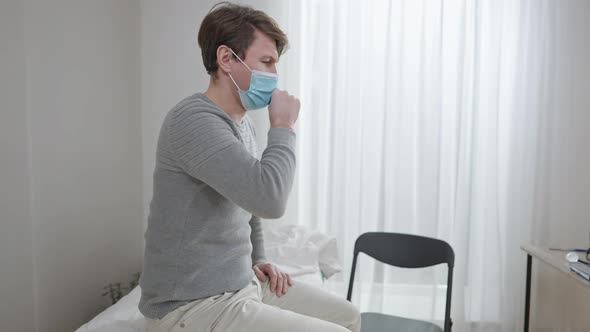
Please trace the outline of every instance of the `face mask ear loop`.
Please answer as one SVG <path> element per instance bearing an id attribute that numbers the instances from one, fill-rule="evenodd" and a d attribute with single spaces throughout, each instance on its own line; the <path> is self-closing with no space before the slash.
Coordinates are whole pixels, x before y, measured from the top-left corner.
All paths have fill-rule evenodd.
<path id="1" fill-rule="evenodd" d="M 229 48 L 230 50 L 239 60 L 243 64 L 252 72 L 252 71 L 248 65 L 234 52 L 231 48 Z"/>
<path id="2" fill-rule="evenodd" d="M 241 90 L 235 81 L 230 73 L 228 71 L 228 74 L 230 78 L 238 90 L 238 91 L 242 91 Z"/>

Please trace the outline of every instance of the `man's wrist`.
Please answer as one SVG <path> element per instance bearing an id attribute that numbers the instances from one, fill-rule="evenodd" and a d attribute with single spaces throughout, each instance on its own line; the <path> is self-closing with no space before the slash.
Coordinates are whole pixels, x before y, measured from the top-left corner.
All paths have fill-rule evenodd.
<path id="1" fill-rule="evenodd" d="M 290 129 L 290 130 L 294 131 L 294 125 L 284 124 L 271 124 L 271 128 L 279 128 Z"/>

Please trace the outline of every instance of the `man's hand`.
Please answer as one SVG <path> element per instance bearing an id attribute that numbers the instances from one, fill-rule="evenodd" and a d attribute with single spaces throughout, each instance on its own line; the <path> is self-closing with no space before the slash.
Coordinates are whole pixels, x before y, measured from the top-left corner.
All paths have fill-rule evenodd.
<path id="1" fill-rule="evenodd" d="M 275 89 L 272 94 L 271 101 L 268 107 L 270 122 L 272 128 L 288 128 L 293 129 L 298 117 L 300 108 L 300 101 L 295 97 L 283 90 Z"/>
<path id="2" fill-rule="evenodd" d="M 267 275 L 270 279 L 270 288 L 271 292 L 275 292 L 278 298 L 287 293 L 288 287 L 292 286 L 293 282 L 290 275 L 279 270 L 275 265 L 268 263 L 261 263 L 253 266 L 253 269 L 258 279 L 264 283 L 267 279 Z"/>

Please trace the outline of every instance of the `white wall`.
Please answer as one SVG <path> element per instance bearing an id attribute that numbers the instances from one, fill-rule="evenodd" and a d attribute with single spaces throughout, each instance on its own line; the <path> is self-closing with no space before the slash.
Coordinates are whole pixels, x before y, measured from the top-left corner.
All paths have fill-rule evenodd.
<path id="1" fill-rule="evenodd" d="M 28 0 L 24 1 L 2 1 L 0 9 L 0 32 L 2 49 L 0 85 L 1 103 L 0 124 L 2 157 L 0 217 L 2 221 L 0 236 L 1 290 L 0 331 L 72 331 L 109 305 L 109 300 L 100 295 L 106 283 L 132 280 L 132 274 L 141 270 L 142 253 L 141 202 L 141 146 L 139 108 L 139 1 L 56 1 Z"/>
<path id="2" fill-rule="evenodd" d="M 41 331 L 67 331 L 78 326 L 102 309 L 105 302 L 100 296 L 101 288 L 109 282 L 131 280 L 131 274 L 141 270 L 141 150 L 138 107 L 139 99 L 139 6 L 137 1 L 48 1 L 37 0 L 27 2 L 26 13 L 27 80 L 28 108 L 30 115 L 33 190 L 31 194 L 33 209 L 38 320 Z"/>
<path id="3" fill-rule="evenodd" d="M 546 85 L 550 90 L 544 101 L 547 109 L 544 130 L 548 131 L 538 167 L 540 172 L 538 180 L 541 195 L 538 199 L 534 215 L 537 222 L 534 237 L 539 245 L 558 247 L 590 247 L 590 149 L 588 145 L 590 141 L 590 52 L 590 21 L 587 17 L 590 13 L 590 2 L 583 0 L 575 0 L 555 7 L 554 16 L 558 23 L 553 40 L 548 47 L 554 51 L 555 66 L 547 69 Z M 565 331 L 580 331 L 590 329 L 590 315 L 588 315 L 588 303 L 590 303 L 590 290 L 574 284 L 568 278 L 537 261 L 533 261 L 534 268 L 531 327 Z M 522 269 L 525 270 L 525 259 L 523 254 Z"/>
<path id="4" fill-rule="evenodd" d="M 588 144 L 590 140 L 590 72 L 590 37 L 588 33 L 590 29 L 590 2 L 583 0 L 575 0 L 561 6 L 556 6 L 555 19 L 558 23 L 555 34 L 549 47 L 554 50 L 555 66 L 547 69 L 546 86 L 551 88 L 544 100 L 547 108 L 544 128 L 548 133 L 540 161 L 540 175 L 539 184 L 546 194 L 539 200 L 537 217 L 543 222 L 536 233 L 536 238 L 546 245 L 559 246 L 590 246 L 590 148 Z"/>
<path id="5" fill-rule="evenodd" d="M 34 327 L 34 318 L 21 319 L 25 313 L 34 317 L 32 310 L 34 301 L 33 280 L 33 265 L 32 256 L 33 242 L 29 200 L 29 159 L 28 148 L 29 144 L 27 116 L 25 109 L 25 77 L 24 24 L 24 11 L 22 2 L 18 0 L 0 1 L 0 166 L 0 300 L 0 331 L 32 331 Z"/>

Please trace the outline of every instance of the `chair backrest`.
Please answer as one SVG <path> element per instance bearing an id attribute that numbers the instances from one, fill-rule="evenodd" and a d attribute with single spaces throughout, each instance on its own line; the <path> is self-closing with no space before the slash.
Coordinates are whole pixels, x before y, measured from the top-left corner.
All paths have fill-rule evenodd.
<path id="1" fill-rule="evenodd" d="M 352 268 L 347 297 L 351 301 L 353 284 L 358 254 L 362 252 L 375 259 L 386 264 L 406 268 L 419 268 L 432 266 L 444 263 L 448 264 L 447 291 L 444 331 L 448 332 L 451 328 L 450 309 L 452 289 L 452 280 L 455 255 L 453 249 L 447 242 L 437 239 L 414 235 L 397 233 L 371 232 L 360 235 L 357 239 L 355 244 Z"/>

